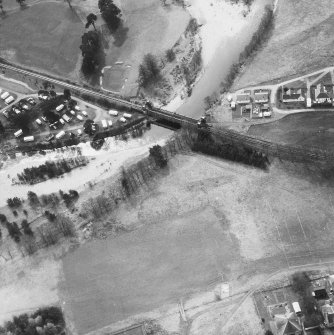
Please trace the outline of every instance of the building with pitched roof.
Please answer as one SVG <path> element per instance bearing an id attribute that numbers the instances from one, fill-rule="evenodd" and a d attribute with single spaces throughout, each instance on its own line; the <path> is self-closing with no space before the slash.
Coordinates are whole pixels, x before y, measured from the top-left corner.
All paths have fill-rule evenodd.
<path id="1" fill-rule="evenodd" d="M 251 101 L 250 93 L 243 93 L 238 95 L 237 94 L 236 103 L 239 104 L 249 104 Z"/>
<path id="2" fill-rule="evenodd" d="M 266 91 L 262 91 L 264 92 L 258 92 L 254 93 L 254 99 L 255 103 L 265 103 L 269 102 L 269 93 Z"/>
<path id="3" fill-rule="evenodd" d="M 275 315 L 275 320 L 272 324 L 272 329 L 275 335 L 298 335 L 303 334 L 303 328 L 300 323 L 299 320 L 293 312 L 288 313 L 284 314 L 279 314 Z"/>

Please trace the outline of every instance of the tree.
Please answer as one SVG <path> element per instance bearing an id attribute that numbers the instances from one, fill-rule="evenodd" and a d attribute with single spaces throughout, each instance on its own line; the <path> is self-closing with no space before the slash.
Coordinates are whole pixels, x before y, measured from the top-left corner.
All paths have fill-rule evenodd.
<path id="1" fill-rule="evenodd" d="M 5 128 L 1 122 L 0 123 L 0 135 L 5 133 Z M 0 4 L 0 9 L 1 7 L 1 2 Z"/>
<path id="2" fill-rule="evenodd" d="M 0 0 L 0 8 L 2 12 L 2 14 L 5 14 L 5 12 L 3 8 L 3 0 Z"/>
<path id="3" fill-rule="evenodd" d="M 38 197 L 37 194 L 31 191 L 28 191 L 27 195 L 28 197 L 29 205 L 33 208 L 35 208 L 40 205 L 40 202 Z"/>
<path id="4" fill-rule="evenodd" d="M 24 234 L 31 236 L 33 235 L 33 232 L 31 228 L 30 229 L 30 225 L 26 219 L 24 219 L 23 221 L 22 219 L 21 226 L 23 230 Z"/>
<path id="5" fill-rule="evenodd" d="M 68 101 L 71 100 L 71 91 L 69 89 L 65 88 L 63 93 L 64 97 L 64 99 Z"/>
<path id="6" fill-rule="evenodd" d="M 21 206 L 22 204 L 22 202 L 20 198 L 16 197 L 12 198 L 8 198 L 7 201 L 7 205 L 11 208 L 17 208 Z"/>
<path id="7" fill-rule="evenodd" d="M 3 223 L 7 222 L 7 219 L 5 215 L 4 214 L 0 214 L 0 222 Z"/>
<path id="8" fill-rule="evenodd" d="M 174 49 L 168 49 L 166 52 L 166 57 L 168 61 L 169 62 L 173 62 L 175 59 L 176 58 L 175 53 L 173 50 Z"/>
<path id="9" fill-rule="evenodd" d="M 163 168 L 167 166 L 167 161 L 162 152 L 162 148 L 160 145 L 156 145 L 149 149 L 150 156 L 153 157 L 154 160 L 158 167 Z"/>
<path id="10" fill-rule="evenodd" d="M 157 58 L 153 55 L 149 53 L 144 56 L 142 64 L 139 67 L 139 85 L 143 87 L 145 87 L 154 82 L 159 78 L 160 74 L 160 69 Z"/>
<path id="11" fill-rule="evenodd" d="M 274 335 L 271 330 L 266 330 L 265 335 Z"/>
<path id="12" fill-rule="evenodd" d="M 20 6 L 23 6 L 25 4 L 25 0 L 16 0 L 17 4 L 18 2 Z"/>
<path id="13" fill-rule="evenodd" d="M 97 16 L 95 14 L 91 13 L 87 16 L 86 20 L 87 18 L 87 22 L 85 26 L 87 28 L 89 28 L 90 25 L 94 25 L 93 26 L 96 32 L 95 21 L 97 21 Z"/>
<path id="14" fill-rule="evenodd" d="M 72 10 L 72 7 L 71 0 L 63 0 L 68 3 L 69 6 Z"/>
<path id="15" fill-rule="evenodd" d="M 82 39 L 82 43 L 80 47 L 82 54 L 83 58 L 82 69 L 83 73 L 87 75 L 93 74 L 96 68 L 99 64 L 99 54 L 101 47 L 100 38 L 97 32 L 95 31 L 87 31 L 89 32 L 83 34 Z"/>
<path id="16" fill-rule="evenodd" d="M 119 27 L 121 21 L 120 16 L 121 18 L 121 11 L 113 2 L 113 0 L 99 0 L 98 4 L 102 17 L 105 21 L 110 29 L 114 31 L 115 30 Z"/>

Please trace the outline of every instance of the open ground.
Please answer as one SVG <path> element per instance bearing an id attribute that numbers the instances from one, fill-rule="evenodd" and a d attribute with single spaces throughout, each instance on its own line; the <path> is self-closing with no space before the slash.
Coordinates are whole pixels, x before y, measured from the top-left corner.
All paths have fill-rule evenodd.
<path id="1" fill-rule="evenodd" d="M 1 49 L 0 56 L 13 62 L 37 69 L 63 76 L 69 77 L 74 70 L 79 59 L 80 50 L 79 47 L 81 41 L 80 37 L 84 30 L 84 25 L 76 14 L 64 3 L 48 2 L 46 3 L 39 3 L 18 11 L 11 13 L 0 19 L 1 31 L 0 39 Z"/>
<path id="2" fill-rule="evenodd" d="M 297 0 L 295 1 L 283 0 L 278 1 L 278 8 L 276 13 L 275 26 L 273 33 L 267 45 L 263 47 L 263 50 L 259 51 L 255 58 L 239 77 L 234 84 L 233 89 L 237 89 L 262 83 L 274 83 L 283 79 L 293 77 L 314 71 L 330 65 L 333 63 L 332 51 L 334 42 L 332 32 L 334 20 L 333 9 L 334 11 L 334 3 L 330 0 L 325 0 L 321 2 L 321 7 L 317 2 L 310 0 Z"/>
<path id="3" fill-rule="evenodd" d="M 334 130 L 333 125 L 334 119 L 334 115 L 332 111 L 329 112 L 319 111 L 317 112 L 308 112 L 288 115 L 277 121 L 267 123 L 258 125 L 253 125 L 248 129 L 248 134 L 259 136 L 263 138 L 266 138 L 273 142 L 285 143 L 287 144 L 304 146 L 309 148 L 313 147 L 325 150 L 331 151 L 334 144 L 334 135 L 333 137 Z"/>
<path id="4" fill-rule="evenodd" d="M 130 230 L 115 238 L 86 244 L 64 258 L 63 263 L 65 281 L 62 285 L 62 294 L 75 327 L 80 333 L 155 309 L 169 303 L 174 303 L 201 290 L 205 290 L 215 282 L 219 282 L 221 275 L 235 287 L 249 282 L 258 275 L 279 269 L 298 265 L 325 261 L 333 257 L 333 235 L 330 224 L 334 214 L 331 200 L 332 190 L 324 184 L 320 185 L 286 171 L 277 162 L 266 172 L 202 156 L 178 156 L 170 164 L 170 171 L 150 193 L 122 206 L 113 217 Z M 107 193 L 109 183 L 106 179 L 103 186 Z"/>

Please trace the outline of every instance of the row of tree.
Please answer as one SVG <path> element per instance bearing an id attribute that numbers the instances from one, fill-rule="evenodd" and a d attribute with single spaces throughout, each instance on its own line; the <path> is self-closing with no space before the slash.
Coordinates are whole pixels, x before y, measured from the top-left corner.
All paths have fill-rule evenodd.
<path id="1" fill-rule="evenodd" d="M 81 166 L 85 166 L 87 163 L 87 159 L 84 157 L 76 157 L 74 158 L 65 160 L 65 159 L 56 162 L 52 161 L 48 161 L 45 163 L 36 167 L 25 168 L 22 173 L 17 174 L 18 179 L 21 183 L 25 183 L 34 184 L 41 181 L 58 177 L 64 174 L 69 172 L 73 169 Z"/>
<path id="2" fill-rule="evenodd" d="M 233 83 L 233 82 L 248 58 L 252 56 L 268 39 L 271 33 L 272 29 L 274 25 L 274 15 L 272 7 L 268 5 L 265 8 L 265 13 L 264 13 L 259 26 L 257 30 L 254 34 L 251 40 L 242 53 L 240 54 L 238 63 L 233 64 L 228 74 L 225 79 L 221 84 L 221 92 L 223 93 L 228 91 Z"/>
<path id="3" fill-rule="evenodd" d="M 58 307 L 46 307 L 37 310 L 36 312 L 29 314 L 22 314 L 18 316 L 14 316 L 12 320 L 7 322 L 1 327 L 0 325 L 0 334 L 30 335 L 59 335 L 65 333 L 65 321 L 61 309 Z"/>

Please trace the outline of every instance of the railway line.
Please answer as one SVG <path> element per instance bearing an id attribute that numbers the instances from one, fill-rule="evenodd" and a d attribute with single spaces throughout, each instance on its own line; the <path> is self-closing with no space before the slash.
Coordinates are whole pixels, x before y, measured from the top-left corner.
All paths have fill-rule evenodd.
<path id="1" fill-rule="evenodd" d="M 211 127 L 206 130 L 221 139 L 221 140 L 236 144 L 245 146 L 249 148 L 263 152 L 269 155 L 277 157 L 281 159 L 296 162 L 308 162 L 321 161 L 325 162 L 334 161 L 334 157 L 333 152 L 329 152 L 318 149 L 309 149 L 302 147 L 294 146 L 271 142 L 271 141 L 245 134 L 242 134 L 232 130 L 213 127 Z M 159 108 L 154 107 L 150 108 L 145 108 L 139 103 L 132 102 L 122 98 L 99 92 L 57 79 L 40 74 L 11 65 L 0 62 L 0 68 L 10 70 L 28 76 L 55 84 L 61 87 L 70 89 L 74 92 L 80 92 L 97 98 L 101 98 L 133 109 L 138 112 L 146 115 L 154 120 L 156 124 L 172 129 L 174 124 L 178 128 L 186 126 L 193 127 L 197 125 L 197 120 L 193 118 Z"/>

